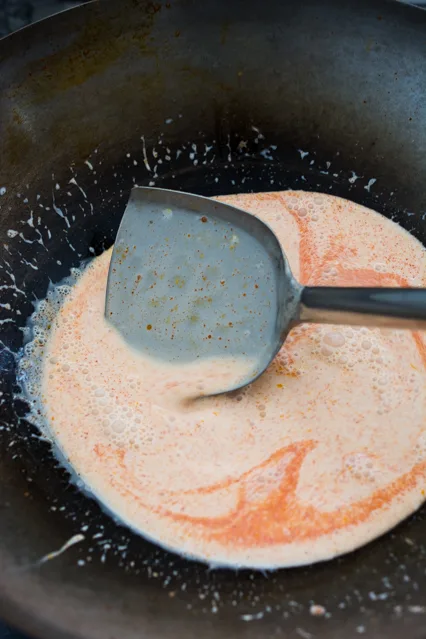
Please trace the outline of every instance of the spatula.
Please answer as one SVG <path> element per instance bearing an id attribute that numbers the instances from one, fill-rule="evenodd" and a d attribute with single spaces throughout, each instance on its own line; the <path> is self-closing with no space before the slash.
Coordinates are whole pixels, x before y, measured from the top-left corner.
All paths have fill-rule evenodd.
<path id="1" fill-rule="evenodd" d="M 295 280 L 277 237 L 267 225 L 251 214 L 230 205 L 197 195 L 155 188 L 136 187 L 132 191 L 117 234 L 109 271 L 105 311 L 106 317 L 130 345 L 150 356 L 170 363 L 191 362 L 205 358 L 244 357 L 256 360 L 256 365 L 247 377 L 228 391 L 248 384 L 265 370 L 282 346 L 290 330 L 302 322 L 358 325 L 426 330 L 426 289 L 305 287 Z"/>

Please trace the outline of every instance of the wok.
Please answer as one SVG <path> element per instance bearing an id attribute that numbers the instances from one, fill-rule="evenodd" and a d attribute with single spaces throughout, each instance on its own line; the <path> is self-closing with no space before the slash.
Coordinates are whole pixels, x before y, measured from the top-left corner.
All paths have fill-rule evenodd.
<path id="1" fill-rule="evenodd" d="M 265 573 L 210 569 L 164 551 L 114 522 L 91 497 L 69 483 L 66 471 L 52 457 L 49 446 L 25 419 L 26 404 L 13 396 L 18 391 L 15 355 L 23 344 L 23 328 L 37 298 L 44 297 L 49 281 L 59 281 L 84 259 L 100 253 L 112 243 L 132 185 L 150 184 L 204 194 L 303 188 L 343 196 L 373 208 L 395 220 L 426 244 L 426 12 L 383 0 L 232 0 L 172 0 L 168 2 L 114 0 L 87 4 L 16 33 L 0 42 L 0 321 L 1 339 L 0 362 L 0 616 L 36 637 L 57 639 L 216 638 L 224 636 L 248 639 L 281 636 L 292 638 L 425 637 L 426 593 L 425 509 L 367 547 L 334 561 L 311 567 Z M 70 539 L 76 543 L 53 556 Z"/>

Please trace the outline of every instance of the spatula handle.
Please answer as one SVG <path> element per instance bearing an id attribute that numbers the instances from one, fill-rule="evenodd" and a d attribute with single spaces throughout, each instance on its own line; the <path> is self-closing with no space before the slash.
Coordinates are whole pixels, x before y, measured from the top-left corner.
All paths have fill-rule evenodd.
<path id="1" fill-rule="evenodd" d="M 426 289 L 418 288 L 349 288 L 327 287 L 306 287 L 302 289 L 299 321 L 304 322 L 332 324 L 357 325 L 418 330 L 426 330 Z"/>

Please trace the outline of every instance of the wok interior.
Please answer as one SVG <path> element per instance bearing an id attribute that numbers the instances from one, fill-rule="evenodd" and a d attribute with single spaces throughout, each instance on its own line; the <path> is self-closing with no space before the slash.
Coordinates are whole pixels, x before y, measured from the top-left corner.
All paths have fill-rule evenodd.
<path id="1" fill-rule="evenodd" d="M 0 522 L 0 615 L 43 637 L 196 637 L 201 631 L 206 638 L 229 632 L 236 637 L 258 637 L 285 630 L 292 636 L 356 637 L 365 630 L 377 636 L 397 637 L 402 627 L 414 637 L 420 635 L 421 606 L 426 588 L 422 558 L 426 553 L 424 509 L 389 534 L 357 552 L 327 564 L 266 574 L 215 570 L 165 552 L 115 523 L 90 497 L 69 483 L 67 474 L 25 419 L 26 404 L 11 397 L 17 390 L 14 355 L 23 343 L 22 330 L 37 298 L 43 298 L 50 280 L 59 281 L 83 260 L 100 253 L 112 244 L 131 188 L 138 183 L 208 195 L 293 188 L 320 191 L 353 199 L 397 220 L 425 244 L 426 111 L 419 97 L 426 83 L 424 17 L 420 11 L 383 2 L 307 1 L 302 7 L 295 1 L 270 3 L 267 11 L 254 2 L 153 5 L 128 1 L 88 5 L 25 30 L 0 43 L 1 76 L 0 119 L 2 130 L 0 224 L 2 245 L 1 287 L 1 323 Z M 79 532 L 87 538 L 54 559 L 37 566 L 37 561 Z M 313 602 L 323 605 L 330 617 L 318 619 L 308 613 Z"/>

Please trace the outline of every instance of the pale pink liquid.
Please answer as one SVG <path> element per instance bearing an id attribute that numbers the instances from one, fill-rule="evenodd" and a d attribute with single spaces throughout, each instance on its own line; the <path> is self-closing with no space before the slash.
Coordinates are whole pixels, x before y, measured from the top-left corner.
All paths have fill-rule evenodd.
<path id="1" fill-rule="evenodd" d="M 251 362 L 230 360 L 208 361 L 194 365 L 168 366 L 130 350 L 104 319 L 105 288 L 110 256 L 109 251 L 91 263 L 67 297 L 50 332 L 43 364 L 42 399 L 51 433 L 75 470 L 103 503 L 131 527 L 168 548 L 212 563 L 261 567 L 290 566 L 326 559 L 360 546 L 398 523 L 424 501 L 426 466 L 426 350 L 423 334 L 360 328 L 305 326 L 293 331 L 269 371 L 242 393 L 193 401 L 195 395 L 209 392 L 228 378 L 244 373 Z M 263 218 L 277 233 L 296 276 L 303 284 L 357 286 L 426 286 L 426 254 L 419 242 L 386 218 L 348 201 L 319 194 L 285 192 L 221 198 Z"/>

